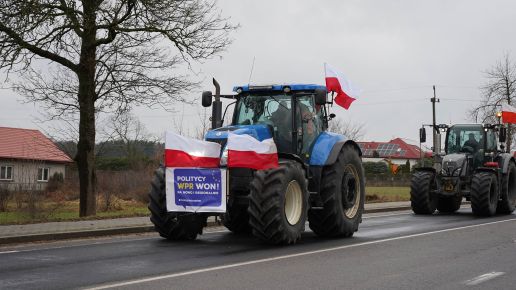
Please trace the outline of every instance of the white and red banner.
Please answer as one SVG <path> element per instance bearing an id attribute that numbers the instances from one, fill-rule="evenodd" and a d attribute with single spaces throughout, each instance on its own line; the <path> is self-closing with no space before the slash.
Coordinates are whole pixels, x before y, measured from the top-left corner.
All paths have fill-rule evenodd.
<path id="1" fill-rule="evenodd" d="M 502 104 L 502 122 L 505 123 L 516 124 L 516 108 L 511 106 L 507 104 Z"/>
<path id="2" fill-rule="evenodd" d="M 279 167 L 277 150 L 276 146 L 272 138 L 260 141 L 249 135 L 239 135 L 231 133 L 228 136 L 227 146 L 228 152 L 228 158 L 227 167 L 237 167 L 250 168 L 258 170 L 262 170 Z"/>
<path id="3" fill-rule="evenodd" d="M 220 167 L 220 159 L 221 145 L 217 143 L 193 139 L 181 136 L 172 132 L 166 132 L 165 137 L 165 167 L 187 167 L 210 168 Z"/>
<path id="4" fill-rule="evenodd" d="M 334 100 L 336 104 L 348 110 L 352 102 L 356 100 L 356 99 L 360 93 L 359 89 L 352 85 L 351 81 L 347 78 L 340 72 L 325 63 L 325 78 L 327 91 L 331 92 L 335 92 L 337 94 Z"/>

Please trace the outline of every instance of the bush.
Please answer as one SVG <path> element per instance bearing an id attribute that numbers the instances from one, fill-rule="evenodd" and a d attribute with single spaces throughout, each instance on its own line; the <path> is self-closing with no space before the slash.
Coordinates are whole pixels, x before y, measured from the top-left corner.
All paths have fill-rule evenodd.
<path id="1" fill-rule="evenodd" d="M 64 178 L 62 173 L 55 172 L 49 179 L 46 188 L 47 192 L 54 192 L 60 189 L 62 186 L 64 182 Z"/>
<path id="2" fill-rule="evenodd" d="M 424 167 L 432 167 L 433 165 L 433 160 L 430 158 L 424 158 L 422 162 L 420 158 L 415 165 L 411 168 L 411 171 L 413 171 L 417 168 Z"/>
<path id="3" fill-rule="evenodd" d="M 0 212 L 4 212 L 7 211 L 7 205 L 11 197 L 11 193 L 8 189 L 7 186 L 0 185 Z"/>
<path id="4" fill-rule="evenodd" d="M 368 161 L 370 162 L 363 162 L 364 169 L 366 174 L 381 174 L 388 173 L 389 171 L 389 169 L 386 163 L 382 161 L 376 162 L 372 162 Z"/>

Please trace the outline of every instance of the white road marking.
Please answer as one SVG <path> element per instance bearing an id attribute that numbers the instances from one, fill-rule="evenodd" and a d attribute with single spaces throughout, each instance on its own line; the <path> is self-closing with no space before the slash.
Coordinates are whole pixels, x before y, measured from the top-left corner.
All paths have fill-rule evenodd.
<path id="1" fill-rule="evenodd" d="M 0 252 L 0 254 L 3 254 L 16 253 L 20 251 L 13 250 L 11 251 L 6 251 Z"/>
<path id="2" fill-rule="evenodd" d="M 227 269 L 263 263 L 294 258 L 299 257 L 323 253 L 336 251 L 363 246 L 371 245 L 394 241 L 448 232 L 479 227 L 484 226 L 516 221 L 516 218 L 485 223 L 446 229 L 428 232 L 378 240 L 366 242 L 323 249 L 273 257 L 242 262 L 224 265 L 205 268 L 183 272 L 133 280 L 109 284 L 101 285 L 86 289 L 95 290 L 99 290 L 132 285 L 166 279 L 192 275 L 201 273 L 210 272 Z"/>
<path id="3" fill-rule="evenodd" d="M 374 214 L 370 216 L 363 216 L 363 219 L 377 218 L 384 217 L 398 216 L 409 215 L 413 215 L 410 213 L 404 212 L 406 213 L 396 213 L 392 214 L 378 215 L 374 215 Z"/>
<path id="4" fill-rule="evenodd" d="M 495 278 L 501 276 L 505 274 L 505 272 L 491 272 L 489 273 L 483 274 L 476 277 L 472 279 L 465 281 L 464 284 L 470 286 L 478 285 L 479 284 Z"/>

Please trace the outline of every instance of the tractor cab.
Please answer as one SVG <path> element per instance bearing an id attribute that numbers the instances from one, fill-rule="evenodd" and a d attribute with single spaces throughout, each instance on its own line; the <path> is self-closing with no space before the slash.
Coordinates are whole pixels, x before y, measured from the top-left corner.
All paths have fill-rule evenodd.
<path id="1" fill-rule="evenodd" d="M 207 133 L 206 139 L 224 144 L 229 130 L 239 134 L 249 134 L 254 136 L 259 140 L 273 138 L 280 153 L 297 155 L 306 162 L 310 156 L 310 150 L 320 133 L 327 129 L 326 98 L 326 88 L 319 85 L 292 84 L 288 85 L 252 86 L 237 86 L 232 89 L 237 95 L 227 96 L 220 96 L 236 99 L 234 112 L 230 126 L 217 128 Z"/>
<path id="2" fill-rule="evenodd" d="M 450 127 L 447 132 L 446 139 L 446 145 L 445 149 L 447 154 L 460 153 L 467 153 L 472 154 L 490 152 L 495 152 L 498 147 L 498 143 L 494 127 L 485 126 L 478 124 L 471 125 L 455 125 Z"/>
<path id="3" fill-rule="evenodd" d="M 485 162 L 493 161 L 491 156 L 498 151 L 498 136 L 499 127 L 495 125 L 485 124 L 460 124 L 449 127 L 446 134 L 445 149 L 446 155 L 443 161 L 443 172 L 449 169 L 458 172 L 445 172 L 451 175 L 457 175 L 461 170 L 462 166 L 465 160 L 469 164 L 468 171 L 472 171 L 479 167 L 484 166 Z"/>
<path id="4" fill-rule="evenodd" d="M 325 126 L 325 112 L 324 103 L 326 102 L 325 97 L 319 105 L 316 101 L 316 96 L 317 92 L 326 95 L 326 91 L 324 87 L 315 85 L 280 85 L 276 86 L 266 86 L 254 87 L 250 86 L 242 87 L 236 87 L 235 90 L 238 94 L 238 99 L 234 113 L 232 125 L 249 125 L 262 124 L 268 127 L 274 140 L 277 145 L 279 152 L 295 154 L 303 157 L 307 157 L 310 147 Z"/>

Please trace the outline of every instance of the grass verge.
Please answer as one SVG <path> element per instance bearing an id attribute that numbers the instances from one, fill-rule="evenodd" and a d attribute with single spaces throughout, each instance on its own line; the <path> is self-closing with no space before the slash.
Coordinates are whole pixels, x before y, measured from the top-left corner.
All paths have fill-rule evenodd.
<path id="1" fill-rule="evenodd" d="M 410 200 L 410 187 L 366 187 L 366 203 L 383 202 L 408 201 Z"/>

